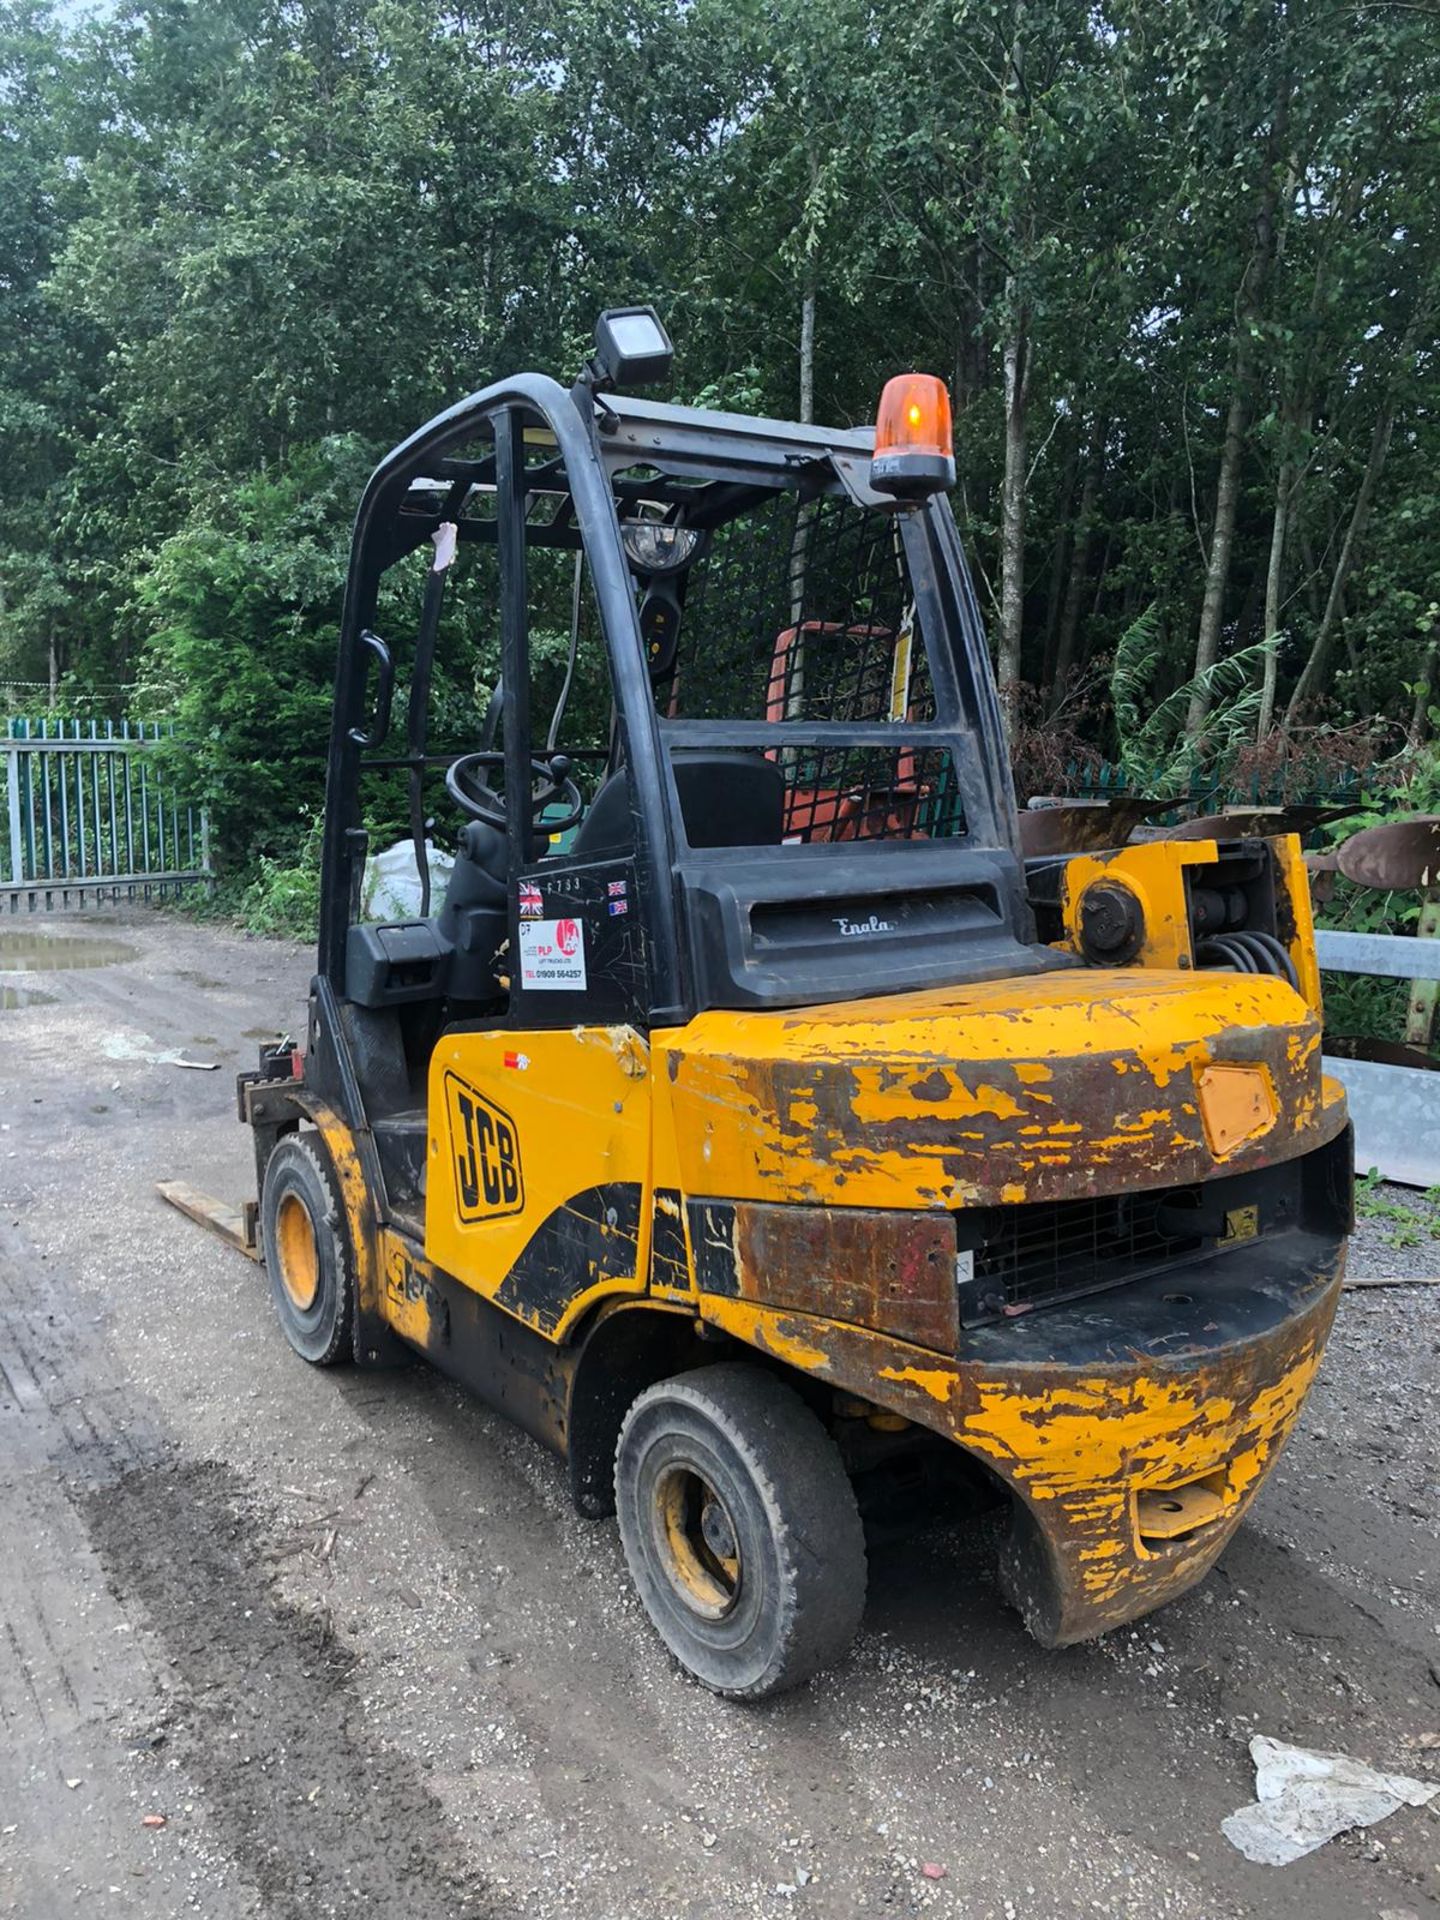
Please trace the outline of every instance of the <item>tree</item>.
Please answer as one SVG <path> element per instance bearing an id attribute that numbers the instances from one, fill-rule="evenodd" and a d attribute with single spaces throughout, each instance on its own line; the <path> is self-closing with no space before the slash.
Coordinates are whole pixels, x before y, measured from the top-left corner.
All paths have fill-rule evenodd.
<path id="1" fill-rule="evenodd" d="M 1296 725 L 1309 710 L 1428 726 L 1434 645 L 1435 258 L 1440 256 L 1440 40 L 1424 10 L 1341 0 L 961 0 L 538 0 L 520 9 L 489 0 L 128 0 L 87 20 L 35 0 L 0 0 L 0 665 L 4 676 L 113 705 L 138 677 L 150 702 L 185 702 L 187 728 L 239 727 L 221 662 L 230 646 L 280 676 L 287 648 L 323 692 L 334 611 L 315 569 L 338 565 L 351 489 L 367 462 L 442 404 L 517 365 L 575 370 L 600 305 L 656 298 L 678 341 L 677 392 L 782 415 L 870 419 L 884 378 L 913 365 L 945 373 L 956 396 L 957 512 L 994 638 L 1006 711 L 1031 682 L 1054 714 L 1153 603 L 1165 640 L 1146 687 L 1157 709 L 1185 687 L 1186 752 L 1206 756 L 1219 738 L 1211 698 L 1237 654 L 1261 663 L 1256 730 Z M 280 790 L 247 844 L 280 846 Z M 228 589 L 251 567 L 258 597 Z"/>

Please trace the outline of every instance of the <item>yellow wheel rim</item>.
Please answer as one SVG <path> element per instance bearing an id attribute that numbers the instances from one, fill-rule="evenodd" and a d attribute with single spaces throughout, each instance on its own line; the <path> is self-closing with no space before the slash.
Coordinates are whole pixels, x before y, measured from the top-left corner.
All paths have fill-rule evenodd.
<path id="1" fill-rule="evenodd" d="M 275 1237 L 279 1280 L 289 1301 L 300 1312 L 307 1312 L 313 1305 L 319 1289 L 319 1254 L 313 1223 L 308 1208 L 294 1192 L 282 1196 L 277 1212 Z"/>
<path id="2" fill-rule="evenodd" d="M 656 1486 L 657 1530 L 667 1572 L 679 1595 L 697 1612 L 710 1619 L 721 1619 L 734 1605 L 740 1591 L 741 1567 L 738 1537 L 727 1508 L 709 1483 L 694 1470 L 675 1465 L 661 1475 Z"/>

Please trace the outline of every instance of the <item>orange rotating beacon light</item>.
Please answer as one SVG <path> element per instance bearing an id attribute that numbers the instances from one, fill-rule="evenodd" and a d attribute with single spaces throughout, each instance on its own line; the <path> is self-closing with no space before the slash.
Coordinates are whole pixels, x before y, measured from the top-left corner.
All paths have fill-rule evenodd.
<path id="1" fill-rule="evenodd" d="M 907 373 L 890 378 L 882 392 L 871 464 L 871 484 L 876 490 L 900 499 L 918 498 L 950 488 L 955 482 L 951 404 L 944 382 L 934 375 Z"/>

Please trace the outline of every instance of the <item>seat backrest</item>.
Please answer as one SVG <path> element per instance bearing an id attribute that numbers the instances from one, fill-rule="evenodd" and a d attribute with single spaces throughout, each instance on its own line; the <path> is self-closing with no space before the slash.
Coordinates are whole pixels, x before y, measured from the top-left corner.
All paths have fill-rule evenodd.
<path id="1" fill-rule="evenodd" d="M 676 751 L 673 766 L 687 839 L 693 848 L 706 848 L 780 844 L 783 834 L 786 782 L 779 766 L 759 752 L 732 751 L 690 752 Z M 603 851 L 630 849 L 633 839 L 628 774 L 620 767 L 603 782 L 577 832 L 571 853 L 591 857 Z"/>

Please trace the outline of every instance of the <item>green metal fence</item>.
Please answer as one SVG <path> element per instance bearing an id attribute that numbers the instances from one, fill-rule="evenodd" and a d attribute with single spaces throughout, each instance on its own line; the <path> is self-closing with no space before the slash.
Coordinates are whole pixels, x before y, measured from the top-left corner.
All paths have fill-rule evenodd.
<path id="1" fill-rule="evenodd" d="M 212 879 L 205 813 L 178 799 L 154 749 L 170 731 L 157 724 L 51 718 L 10 718 L 0 736 L 4 781 L 6 830 L 0 844 L 0 911 L 18 912 L 171 896 Z"/>
<path id="2" fill-rule="evenodd" d="M 1064 792 L 1077 798 L 1110 798 L 1127 792 L 1158 799 L 1173 797 L 1177 809 L 1187 807 L 1206 814 L 1227 806 L 1360 805 L 1365 788 L 1364 773 L 1358 769 L 1342 769 L 1323 778 L 1293 768 L 1281 779 L 1264 780 L 1259 775 L 1244 781 L 1198 773 L 1181 787 L 1165 779 L 1163 769 L 1152 775 L 1131 775 L 1125 768 L 1108 762 L 1084 762 L 1076 760 L 1065 769 Z"/>

